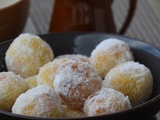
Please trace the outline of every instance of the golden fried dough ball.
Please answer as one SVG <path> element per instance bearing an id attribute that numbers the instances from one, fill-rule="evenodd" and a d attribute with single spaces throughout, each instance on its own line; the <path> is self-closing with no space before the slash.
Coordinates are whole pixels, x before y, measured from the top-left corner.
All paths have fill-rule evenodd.
<path id="1" fill-rule="evenodd" d="M 6 65 L 8 70 L 20 75 L 25 78 L 28 77 L 38 74 L 39 68 L 50 61 L 52 61 L 54 56 L 53 52 L 49 44 L 42 40 L 39 36 L 26 33 L 20 35 L 15 39 L 14 40 L 9 47 L 6 53 L 5 62 L 6 60 Z"/>
<path id="2" fill-rule="evenodd" d="M 61 55 L 57 57 L 56 58 L 56 59 L 65 58 L 73 59 L 78 60 L 85 62 L 86 62 L 90 63 L 89 58 L 87 56 L 79 54 L 64 54 L 66 55 Z"/>
<path id="3" fill-rule="evenodd" d="M 33 75 L 35 76 L 28 77 L 24 79 L 28 85 L 29 88 L 32 88 L 37 86 L 37 77 L 36 79 L 37 75 Z"/>
<path id="4" fill-rule="evenodd" d="M 85 117 L 85 114 L 81 111 L 71 109 L 65 105 L 63 105 L 64 111 L 64 117 L 67 118 L 76 118 Z"/>
<path id="5" fill-rule="evenodd" d="M 0 75 L 0 109 L 3 110 L 7 111 L 11 111 L 11 109 L 17 97 L 28 89 L 27 83 L 25 82 L 23 78 L 22 78 L 18 75 L 15 74 L 11 72 L 1 72 Z"/>
<path id="6" fill-rule="evenodd" d="M 63 108 L 59 98 L 55 92 L 51 87 L 43 85 L 40 85 L 38 86 L 28 90 L 27 92 L 20 95 L 16 100 L 12 108 L 12 113 L 28 116 L 41 117 L 48 117 L 46 118 L 52 117 L 59 118 L 57 117 L 62 117 L 63 112 Z"/>
<path id="7" fill-rule="evenodd" d="M 117 112 L 131 108 L 130 102 L 128 98 L 129 97 L 126 97 L 120 92 L 116 90 L 109 88 L 102 88 L 102 89 L 98 91 L 92 95 L 88 97 L 88 98 L 85 102 L 84 107 L 84 111 L 86 115 L 91 116 L 95 116 L 100 115 L 113 113 Z"/>
<path id="8" fill-rule="evenodd" d="M 110 39 L 106 39 L 97 45 L 95 49 L 92 51 L 90 59 L 91 64 L 92 64 L 98 73 L 103 79 L 105 76 L 109 71 L 112 68 L 118 64 L 128 61 L 133 60 L 133 56 L 131 51 L 130 50 L 129 45 L 123 41 L 113 38 L 108 38 Z"/>
<path id="9" fill-rule="evenodd" d="M 53 84 L 53 80 L 54 81 L 57 70 L 59 67 L 61 65 L 70 59 L 66 58 L 62 58 L 60 59 L 56 59 L 53 61 L 48 63 L 41 67 L 37 76 L 37 79 L 38 85 L 47 85 L 53 88 L 54 88 Z"/>
<path id="10" fill-rule="evenodd" d="M 130 61 L 118 65 L 113 68 L 106 76 L 104 81 L 103 82 L 103 86 L 105 87 L 109 87 L 117 90 L 122 92 L 123 94 L 128 96 L 132 105 L 134 106 L 139 104 L 147 100 L 150 96 L 152 92 L 153 82 L 152 74 L 151 73 L 149 69 L 145 66 L 144 65 L 137 62 Z"/>
<path id="11" fill-rule="evenodd" d="M 98 90 L 101 89 L 102 84 L 102 80 L 100 76 L 98 75 L 94 69 L 89 63 L 76 60 L 70 60 L 60 66 L 55 77 L 54 84 L 54 86 L 55 90 L 60 97 L 63 103 L 72 109 L 81 110 L 83 107 L 84 103 L 88 96 L 92 94 Z"/>

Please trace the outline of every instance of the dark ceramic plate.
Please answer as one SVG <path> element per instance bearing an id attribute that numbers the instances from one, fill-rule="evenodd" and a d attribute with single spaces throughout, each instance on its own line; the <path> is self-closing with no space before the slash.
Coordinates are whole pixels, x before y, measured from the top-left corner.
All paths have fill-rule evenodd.
<path id="1" fill-rule="evenodd" d="M 53 50 L 56 56 L 69 53 L 82 54 L 89 56 L 90 56 L 91 51 L 95 48 L 95 46 L 103 40 L 107 38 L 117 38 L 126 42 L 129 44 L 134 55 L 135 59 L 135 61 L 137 61 L 147 66 L 151 71 L 153 75 L 154 81 L 153 93 L 152 94 L 150 99 L 144 103 L 134 107 L 128 110 L 123 111 L 111 114 L 92 117 L 79 118 L 79 119 L 88 120 L 131 120 L 142 119 L 144 120 L 155 119 L 155 115 L 160 109 L 160 51 L 150 45 L 132 38 L 116 35 L 107 34 L 89 33 L 56 33 L 54 34 L 40 35 L 43 39 L 49 43 Z M 8 112 L 0 111 L 0 120 L 14 120 L 12 119 L 21 120 L 56 120 L 54 119 L 39 118 L 33 117 L 29 117 L 18 115 L 12 114 Z M 6 71 L 6 69 L 4 59 L 5 53 L 9 46 L 12 41 L 12 40 L 0 44 L 0 71 Z M 74 119 L 72 120 L 76 120 L 78 119 Z"/>

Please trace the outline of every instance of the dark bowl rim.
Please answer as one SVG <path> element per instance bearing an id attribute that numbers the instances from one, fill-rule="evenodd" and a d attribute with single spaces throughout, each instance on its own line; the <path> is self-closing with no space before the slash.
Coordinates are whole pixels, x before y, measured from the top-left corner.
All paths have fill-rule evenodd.
<path id="1" fill-rule="evenodd" d="M 105 117 L 114 116 L 121 114 L 127 113 L 144 107 L 154 103 L 154 102 L 159 101 L 160 101 L 160 94 L 146 101 L 145 102 L 130 108 L 126 110 L 120 111 L 115 113 L 107 114 L 96 116 L 91 116 L 76 118 L 47 118 L 37 117 L 27 116 L 16 114 L 9 112 L 1 110 L 0 109 L 0 113 L 5 114 L 11 116 L 22 118 L 22 119 L 25 118 L 33 120 L 62 120 L 66 119 L 67 120 L 76 120 L 80 119 L 95 118 Z M 75 35 L 90 35 L 94 34 L 101 35 L 105 35 L 113 37 L 115 36 L 115 38 L 118 37 L 128 39 L 132 41 L 133 40 L 137 42 L 141 42 L 146 44 L 147 46 L 148 44 L 148 47 L 156 49 L 160 52 L 160 49 L 152 44 L 147 42 L 144 42 L 144 41 L 133 37 L 125 36 L 117 34 L 107 33 L 99 32 L 101 33 L 97 32 L 54 32 L 54 33 L 38 34 L 37 35 L 41 37 L 60 34 L 62 35 L 66 34 Z M 9 39 L 11 40 L 4 41 L 0 43 L 0 46 L 4 44 L 12 43 L 11 42 L 15 39 Z"/>

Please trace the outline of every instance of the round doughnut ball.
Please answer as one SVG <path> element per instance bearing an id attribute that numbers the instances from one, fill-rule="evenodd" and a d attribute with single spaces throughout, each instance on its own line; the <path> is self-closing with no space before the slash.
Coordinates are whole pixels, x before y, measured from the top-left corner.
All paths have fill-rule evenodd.
<path id="1" fill-rule="evenodd" d="M 98 90 L 101 89 L 102 84 L 102 80 L 100 76 L 97 74 L 95 70 L 89 63 L 75 60 L 70 60 L 60 66 L 55 77 L 54 84 L 54 86 L 55 90 L 60 97 L 62 102 L 63 103 L 69 107 L 69 108 L 77 110 L 82 110 L 84 103 L 88 96 L 92 94 Z"/>
<path id="2" fill-rule="evenodd" d="M 37 86 L 37 80 L 36 76 L 38 75 L 33 75 L 35 76 L 28 77 L 24 79 L 26 82 L 29 88 L 29 89 Z"/>
<path id="3" fill-rule="evenodd" d="M 53 88 L 54 88 L 53 84 L 53 80 L 54 81 L 57 70 L 59 67 L 61 65 L 69 60 L 68 58 L 62 58 L 60 59 L 56 59 L 53 61 L 48 63 L 41 67 L 37 76 L 37 79 L 38 85 L 47 85 Z"/>
<path id="4" fill-rule="evenodd" d="M 11 111 L 11 109 L 17 97 L 28 89 L 28 87 L 26 83 L 23 78 L 22 78 L 18 75 L 15 74 L 11 72 L 1 72 L 0 75 L 0 109 L 3 110 L 7 111 Z"/>
<path id="5" fill-rule="evenodd" d="M 90 63 L 89 58 L 87 56 L 79 54 L 64 54 L 66 55 L 61 55 L 57 57 L 56 58 L 56 59 L 65 58 L 79 60 L 85 62 L 86 62 Z"/>
<path id="6" fill-rule="evenodd" d="M 71 109 L 65 105 L 63 105 L 64 111 L 64 117 L 67 118 L 76 118 L 85 117 L 85 114 L 81 111 Z"/>
<path id="7" fill-rule="evenodd" d="M 98 91 L 92 95 L 88 97 L 88 98 L 85 102 L 84 107 L 84 111 L 86 115 L 91 116 L 103 115 L 104 114 L 109 114 L 125 110 L 131 108 L 130 102 L 127 96 L 126 97 L 120 92 L 116 90 L 109 88 L 102 88 L 102 89 Z"/>
<path id="8" fill-rule="evenodd" d="M 106 76 L 104 81 L 103 82 L 103 87 L 109 87 L 117 90 L 122 92 L 123 94 L 128 96 L 132 105 L 134 106 L 139 104 L 147 100 L 150 96 L 152 92 L 153 82 L 152 74 L 151 73 L 149 69 L 145 66 L 144 65 L 137 62 L 130 61 L 118 65 L 111 70 Z"/>
<path id="9" fill-rule="evenodd" d="M 28 77 L 38 74 L 39 68 L 50 61 L 52 61 L 54 56 L 53 52 L 49 44 L 44 41 L 38 36 L 26 33 L 20 35 L 15 39 L 14 40 L 9 47 L 6 53 L 5 59 L 7 68 L 8 70 L 20 75 L 25 78 Z"/>
<path id="10" fill-rule="evenodd" d="M 101 77 L 104 78 L 105 76 L 109 71 L 112 68 L 118 64 L 128 61 L 133 60 L 133 56 L 131 51 L 130 50 L 129 45 L 123 41 L 113 38 L 109 38 L 104 40 L 96 46 L 96 48 L 92 51 L 90 59 L 90 61 L 93 66 Z"/>
<path id="11" fill-rule="evenodd" d="M 28 116 L 41 117 L 45 117 L 47 118 L 52 117 L 59 118 L 57 117 L 62 117 L 63 112 L 63 108 L 58 96 L 57 95 L 53 89 L 51 87 L 43 85 L 41 85 L 36 87 L 35 87 L 20 95 L 16 100 L 12 108 L 12 113 Z"/>

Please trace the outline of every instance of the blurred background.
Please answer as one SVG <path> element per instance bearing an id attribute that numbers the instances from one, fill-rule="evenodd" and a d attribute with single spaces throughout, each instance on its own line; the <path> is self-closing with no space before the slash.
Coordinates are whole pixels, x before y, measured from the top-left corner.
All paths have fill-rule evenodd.
<path id="1" fill-rule="evenodd" d="M 134 15 L 131 22 L 126 31 L 123 35 L 139 39 L 146 42 L 150 43 L 160 48 L 160 13 L 159 15 L 160 9 L 160 0 L 137 0 L 137 3 Z M 37 34 L 44 34 L 48 32 L 54 5 L 54 0 L 30 0 L 30 5 L 29 16 L 23 32 L 27 32 Z M 113 15 L 115 23 L 117 30 L 121 28 L 127 14 L 129 7 L 129 0 L 113 0 L 112 6 Z"/>

